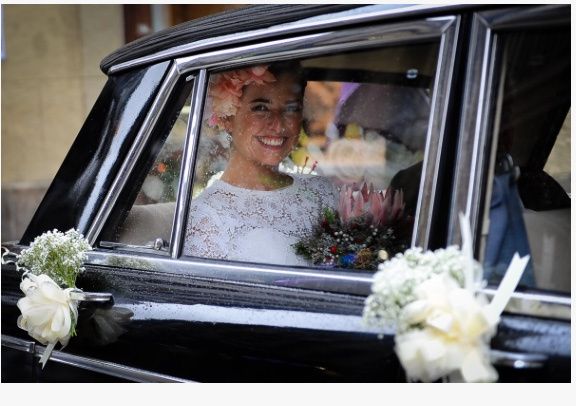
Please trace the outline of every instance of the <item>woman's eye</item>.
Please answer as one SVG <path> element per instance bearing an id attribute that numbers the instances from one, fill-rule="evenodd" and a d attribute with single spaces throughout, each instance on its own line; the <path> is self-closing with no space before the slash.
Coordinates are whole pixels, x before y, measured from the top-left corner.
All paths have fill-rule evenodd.
<path id="1" fill-rule="evenodd" d="M 269 110 L 267 105 L 262 104 L 252 105 L 251 111 L 256 112 L 265 112 Z"/>
<path id="2" fill-rule="evenodd" d="M 295 105 L 289 105 L 285 107 L 284 111 L 287 113 L 298 113 L 302 111 L 302 107 L 298 104 L 293 104 Z"/>

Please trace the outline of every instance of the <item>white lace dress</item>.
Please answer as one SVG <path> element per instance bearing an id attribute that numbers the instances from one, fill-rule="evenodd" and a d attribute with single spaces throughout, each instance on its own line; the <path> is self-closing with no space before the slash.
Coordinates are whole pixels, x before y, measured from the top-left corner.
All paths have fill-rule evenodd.
<path id="1" fill-rule="evenodd" d="M 338 196 L 337 190 L 328 179 L 318 176 L 290 174 L 294 180 L 293 185 L 273 191 L 263 191 L 240 188 L 229 184 L 221 180 L 217 180 L 192 201 L 189 216 L 184 247 L 184 255 L 212 258 L 287 265 L 307 265 L 306 260 L 296 254 L 292 245 L 301 238 L 309 234 L 325 207 L 336 208 Z"/>

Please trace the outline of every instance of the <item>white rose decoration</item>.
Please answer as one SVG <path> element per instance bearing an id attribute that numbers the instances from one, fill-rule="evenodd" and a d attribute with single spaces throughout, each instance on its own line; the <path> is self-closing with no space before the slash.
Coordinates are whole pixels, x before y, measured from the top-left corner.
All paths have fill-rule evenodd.
<path id="1" fill-rule="evenodd" d="M 486 302 L 469 291 L 459 287 L 458 283 L 447 274 L 435 276 L 424 282 L 415 289 L 417 299 L 405 307 L 400 316 L 400 325 L 407 331 L 396 335 L 396 350 L 400 360 L 410 378 L 428 382 L 436 380 L 451 373 L 458 372 L 464 381 L 469 382 L 495 381 L 498 376 L 495 370 L 489 363 L 489 340 L 494 334 L 498 320 L 491 317 L 486 310 Z"/>
<path id="2" fill-rule="evenodd" d="M 44 274 L 38 275 L 28 273 L 19 286 L 26 296 L 18 301 L 17 305 L 22 314 L 17 321 L 17 325 L 28 332 L 30 336 L 37 340 L 44 345 L 51 344 L 52 348 L 59 341 L 64 347 L 69 340 L 77 319 L 77 301 L 71 297 L 71 289 L 62 290 L 49 276 Z"/>

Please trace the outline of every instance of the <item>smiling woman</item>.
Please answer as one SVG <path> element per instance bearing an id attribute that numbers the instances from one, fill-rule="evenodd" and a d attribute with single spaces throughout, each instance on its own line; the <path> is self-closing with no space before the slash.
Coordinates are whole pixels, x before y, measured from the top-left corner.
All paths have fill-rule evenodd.
<path id="1" fill-rule="evenodd" d="M 225 74 L 220 74 L 212 95 L 224 92 L 234 94 L 235 88 L 230 88 L 235 84 L 242 89 L 238 91 L 241 95 L 234 103 L 235 113 L 220 118 L 226 131 L 232 138 L 229 163 L 221 179 L 230 184 L 256 190 L 272 190 L 292 184 L 292 177 L 278 171 L 278 165 L 291 151 L 294 147 L 301 129 L 302 112 L 303 87 L 300 83 L 298 71 L 290 69 L 295 64 L 277 64 L 269 67 L 259 66 L 234 72 L 231 77 Z M 214 102 L 222 102 L 216 98 Z"/>
<path id="2" fill-rule="evenodd" d="M 212 75 L 207 104 L 208 126 L 213 128 L 229 142 L 229 156 L 224 171 L 191 203 L 184 251 L 185 255 L 256 262 L 279 263 L 289 265 L 306 265 L 305 261 L 297 256 L 292 246 L 310 231 L 324 208 L 333 208 L 337 200 L 337 192 L 328 179 L 300 174 L 289 174 L 280 170 L 280 164 L 293 150 L 298 140 L 302 124 L 302 106 L 304 87 L 298 63 L 278 63 L 271 65 L 261 65 Z"/>

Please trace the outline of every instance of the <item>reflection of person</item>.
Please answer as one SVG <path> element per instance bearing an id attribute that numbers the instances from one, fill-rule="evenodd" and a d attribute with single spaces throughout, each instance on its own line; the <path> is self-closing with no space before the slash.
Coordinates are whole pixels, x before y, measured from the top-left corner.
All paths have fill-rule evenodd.
<path id="1" fill-rule="evenodd" d="M 297 174 L 287 174 L 279 171 L 279 164 L 292 151 L 301 129 L 302 115 L 303 84 L 298 63 L 280 63 L 267 66 L 259 66 L 212 75 L 208 103 L 210 125 L 224 129 L 231 137 L 230 158 L 221 178 L 210 185 L 191 203 L 183 254 L 204 257 L 294 265 L 305 264 L 294 252 L 292 245 L 311 231 L 324 207 L 336 207 L 337 192 L 326 178 Z"/>

